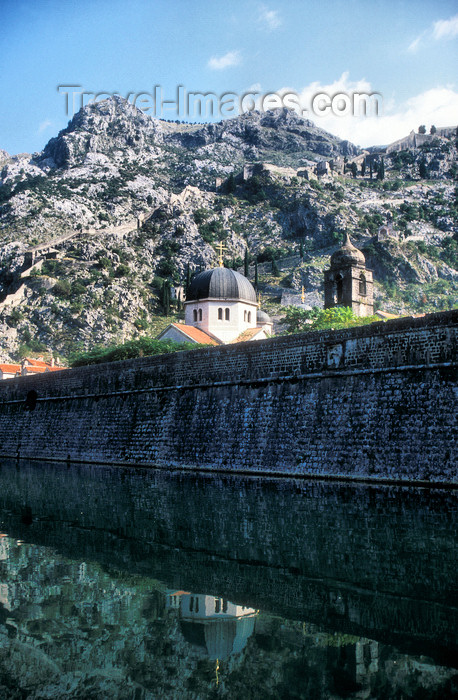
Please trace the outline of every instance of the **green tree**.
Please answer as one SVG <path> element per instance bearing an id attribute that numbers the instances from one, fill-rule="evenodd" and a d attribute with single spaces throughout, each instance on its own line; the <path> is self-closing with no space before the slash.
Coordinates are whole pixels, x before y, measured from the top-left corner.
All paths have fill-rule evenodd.
<path id="1" fill-rule="evenodd" d="M 382 181 L 385 177 L 385 166 L 383 156 L 378 167 L 377 178 L 378 180 Z"/>
<path id="2" fill-rule="evenodd" d="M 248 278 L 249 274 L 249 256 L 248 247 L 245 248 L 244 259 L 244 276 Z"/>
<path id="3" fill-rule="evenodd" d="M 164 280 L 162 287 L 161 297 L 161 301 L 163 309 L 164 315 L 168 316 L 170 312 L 171 290 L 170 280 Z"/>
<path id="4" fill-rule="evenodd" d="M 225 189 L 227 194 L 232 194 L 235 190 L 235 181 L 234 174 L 232 173 L 231 172 L 225 184 Z"/>
<path id="5" fill-rule="evenodd" d="M 187 298 L 189 293 L 189 289 L 191 284 L 191 272 L 190 268 L 189 263 L 187 263 L 186 270 L 185 292 L 185 297 Z"/>
<path id="6" fill-rule="evenodd" d="M 366 162 L 364 158 L 361 164 L 361 176 L 365 177 L 366 167 Z"/>
<path id="7" fill-rule="evenodd" d="M 280 276 L 280 272 L 277 261 L 275 258 L 272 262 L 272 272 L 273 276 L 277 277 Z"/>
<path id="8" fill-rule="evenodd" d="M 426 163 L 425 159 L 422 159 L 419 164 L 419 175 L 421 179 L 423 179 L 427 178 L 427 170 Z"/>
<path id="9" fill-rule="evenodd" d="M 70 365 L 74 367 L 115 361 L 145 356 L 188 350 L 192 350 L 203 346 L 197 344 L 187 343 L 181 343 L 170 340 L 159 340 L 145 336 L 137 340 L 133 340 L 118 346 L 104 347 L 96 347 L 87 352 L 73 354 L 70 359 Z"/>
<path id="10" fill-rule="evenodd" d="M 286 308 L 285 316 L 280 323 L 285 324 L 287 333 L 294 333 L 306 331 L 336 329 L 367 324 L 375 321 L 379 321 L 379 317 L 365 317 L 363 318 L 356 316 L 350 307 L 335 307 L 327 309 L 320 309 L 316 307 L 310 310 L 306 310 L 299 307 L 290 306 Z"/>
<path id="11" fill-rule="evenodd" d="M 419 134 L 426 134 L 426 126 L 424 125 L 420 125 L 418 131 Z"/>
<path id="12" fill-rule="evenodd" d="M 306 310 L 297 306 L 288 306 L 285 310 L 285 317 L 279 322 L 286 326 L 286 333 L 293 333 L 302 332 L 308 329 L 312 321 L 316 316 L 319 311 L 318 309 Z"/>
<path id="13" fill-rule="evenodd" d="M 438 129 L 434 126 L 436 125 L 432 125 L 430 129 L 430 134 L 432 135 L 436 134 L 437 130 Z"/>
<path id="14" fill-rule="evenodd" d="M 70 298 L 72 294 L 71 287 L 70 283 L 66 280 L 59 280 L 52 289 L 53 294 L 61 298 Z"/>
<path id="15" fill-rule="evenodd" d="M 350 169 L 352 173 L 353 178 L 356 178 L 357 176 L 357 166 L 355 162 L 352 162 L 350 166 Z"/>
<path id="16" fill-rule="evenodd" d="M 257 291 L 258 289 L 259 280 L 258 277 L 258 262 L 256 258 L 255 263 L 255 277 L 254 286 Z"/>
<path id="17" fill-rule="evenodd" d="M 300 248 L 299 252 L 301 260 L 305 259 L 304 258 L 304 245 L 302 239 L 300 242 Z"/>

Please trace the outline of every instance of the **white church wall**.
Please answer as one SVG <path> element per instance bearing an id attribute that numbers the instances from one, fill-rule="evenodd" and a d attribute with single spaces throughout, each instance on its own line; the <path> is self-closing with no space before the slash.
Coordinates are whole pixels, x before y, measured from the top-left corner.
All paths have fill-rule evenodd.
<path id="1" fill-rule="evenodd" d="M 185 305 L 185 321 L 186 325 L 191 325 L 209 333 L 226 343 L 236 339 L 244 330 L 256 327 L 256 317 L 257 305 L 252 303 L 241 301 L 219 300 L 205 300 L 201 302 L 187 302 Z M 219 309 L 222 309 L 222 319 L 219 318 Z M 226 310 L 229 309 L 229 321 L 226 317 Z M 194 311 L 197 311 L 197 320 L 195 320 Z M 202 312 L 202 319 L 201 321 L 199 313 Z"/>

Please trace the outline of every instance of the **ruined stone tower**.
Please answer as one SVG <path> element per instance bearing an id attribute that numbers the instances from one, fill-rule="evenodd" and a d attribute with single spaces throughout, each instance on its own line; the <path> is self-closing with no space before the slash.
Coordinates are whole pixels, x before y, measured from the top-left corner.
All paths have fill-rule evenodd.
<path id="1" fill-rule="evenodd" d="M 373 282 L 372 271 L 366 268 L 364 254 L 351 243 L 347 233 L 345 241 L 341 248 L 332 254 L 330 262 L 330 268 L 324 272 L 325 308 L 331 308 L 337 306 L 343 306 L 350 307 L 357 316 L 369 316 L 373 314 Z"/>

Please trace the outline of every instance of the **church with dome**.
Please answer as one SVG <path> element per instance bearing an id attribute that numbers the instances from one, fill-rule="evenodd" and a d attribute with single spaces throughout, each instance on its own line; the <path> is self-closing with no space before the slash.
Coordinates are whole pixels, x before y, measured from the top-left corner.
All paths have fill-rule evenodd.
<path id="1" fill-rule="evenodd" d="M 259 308 L 254 287 L 247 278 L 238 272 L 224 267 L 220 257 L 220 266 L 197 274 L 192 280 L 185 302 L 185 323 L 172 323 L 157 337 L 161 339 L 169 339 L 180 342 L 187 342 L 212 345 L 217 345 L 264 339 L 271 337 L 273 324 L 268 315 Z M 366 267 L 364 254 L 353 245 L 347 233 L 344 244 L 331 255 L 330 268 L 324 272 L 324 308 L 332 308 L 337 306 L 348 307 L 358 316 L 364 317 L 373 315 L 373 272 Z"/>
<path id="2" fill-rule="evenodd" d="M 255 289 L 248 279 L 236 271 L 225 267 L 221 266 L 199 273 L 192 279 L 185 302 L 185 323 L 171 323 L 157 338 L 162 339 L 169 339 L 180 342 L 190 342 L 213 345 L 227 344 L 269 338 L 272 334 L 272 322 L 268 315 L 259 309 Z"/>

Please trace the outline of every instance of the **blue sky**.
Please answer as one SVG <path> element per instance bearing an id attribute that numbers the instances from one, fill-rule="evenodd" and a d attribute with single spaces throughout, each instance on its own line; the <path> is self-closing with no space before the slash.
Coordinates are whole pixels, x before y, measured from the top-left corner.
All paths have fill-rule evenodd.
<path id="1" fill-rule="evenodd" d="M 386 143 L 400 137 L 420 124 L 444 126 L 458 123 L 458 96 L 456 79 L 458 28 L 458 9 L 455 2 L 444 0 L 432 2 L 392 0 L 335 0 L 315 2 L 293 0 L 276 2 L 204 0 L 123 0 L 2 0 L 0 7 L 0 80 L 2 98 L 0 112 L 0 147 L 11 153 L 40 151 L 48 140 L 68 123 L 64 96 L 57 91 L 57 85 L 78 85 L 87 92 L 152 93 L 155 85 L 161 85 L 165 99 L 172 99 L 179 84 L 189 91 L 242 94 L 252 88 L 260 94 L 294 92 L 301 107 L 308 109 L 316 92 L 328 95 L 373 92 L 381 94 L 381 115 L 369 117 L 308 114 L 316 124 L 360 145 Z M 162 113 L 165 118 L 176 118 L 175 113 Z"/>

